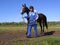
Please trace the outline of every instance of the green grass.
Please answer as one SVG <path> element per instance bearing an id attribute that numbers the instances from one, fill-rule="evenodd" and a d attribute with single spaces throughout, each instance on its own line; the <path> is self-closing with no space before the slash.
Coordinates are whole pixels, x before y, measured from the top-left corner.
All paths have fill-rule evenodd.
<path id="1" fill-rule="evenodd" d="M 27 31 L 26 30 L 26 27 L 14 26 L 0 26 L 0 33 L 8 32 L 17 31 L 21 31 L 19 32 L 23 31 Z M 24 30 L 24 29 L 25 29 L 25 30 Z"/>
<path id="2" fill-rule="evenodd" d="M 60 45 L 60 38 L 58 37 L 49 37 L 41 39 L 41 37 L 37 37 L 39 38 L 29 38 L 31 39 L 24 38 L 26 39 L 20 38 L 21 39 L 16 38 L 11 40 L 5 43 L 10 43 L 12 45 Z M 11 33 L 18 33 L 18 35 L 21 31 L 22 32 L 26 31 L 27 27 L 28 26 L 22 25 L 23 26 L 20 25 L 18 26 L 0 26 L 0 34 Z M 46 31 L 60 31 L 60 25 L 55 24 L 57 25 L 52 25 L 50 24 L 48 28 L 50 29 L 46 30 L 46 27 L 45 30 Z M 38 31 L 40 31 L 40 27 L 38 25 Z M 0 42 L 1 44 L 1 40 Z"/>
<path id="3" fill-rule="evenodd" d="M 23 32 L 26 31 L 27 27 L 28 26 L 0 26 L 0 33 L 4 33 L 8 32 L 17 31 L 17 33 L 23 31 Z M 56 31 L 60 31 L 60 26 L 50 26 L 49 25 L 48 30 L 45 28 L 45 31 Z M 40 29 L 40 26 L 38 26 L 38 31 L 42 31 Z"/>
<path id="4" fill-rule="evenodd" d="M 42 40 L 39 38 L 35 38 L 31 40 L 31 39 L 26 40 L 28 39 L 20 39 L 22 40 L 18 39 L 12 40 L 11 44 L 16 45 L 60 45 L 60 38 L 49 37 L 51 38 L 46 38 Z"/>

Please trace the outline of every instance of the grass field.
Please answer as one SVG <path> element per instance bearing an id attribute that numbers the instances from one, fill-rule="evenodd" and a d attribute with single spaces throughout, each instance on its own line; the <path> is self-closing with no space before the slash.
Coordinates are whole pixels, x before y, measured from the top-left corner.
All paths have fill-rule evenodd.
<path id="1" fill-rule="evenodd" d="M 45 32 L 49 32 L 49 31 L 55 31 L 55 33 L 51 35 L 46 35 L 46 36 L 40 36 L 36 38 L 33 37 L 33 38 L 26 38 L 26 35 L 25 36 L 26 28 L 28 27 L 26 25 L 20 25 L 20 26 L 0 26 L 0 45 L 60 45 L 60 24 L 59 24 L 58 25 L 56 24 L 56 25 L 49 25 L 49 29 L 47 31 L 45 27 Z M 38 33 L 40 33 L 40 27 L 38 26 Z M 32 35 L 33 35 L 33 31 L 32 31 Z M 33 29 L 32 29 L 33 30 Z"/>

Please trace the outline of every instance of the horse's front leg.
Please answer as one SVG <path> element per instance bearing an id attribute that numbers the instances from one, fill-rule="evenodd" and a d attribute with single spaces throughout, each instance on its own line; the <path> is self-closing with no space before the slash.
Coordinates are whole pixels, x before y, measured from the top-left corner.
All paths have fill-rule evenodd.
<path id="1" fill-rule="evenodd" d="M 28 32 L 28 25 L 27 23 L 27 27 L 26 36 Z"/>
<path id="2" fill-rule="evenodd" d="M 39 23 L 41 30 L 41 34 L 42 32 L 42 26 L 40 21 Z"/>
<path id="3" fill-rule="evenodd" d="M 27 23 L 27 27 L 26 36 L 28 32 L 28 30 L 29 18 L 26 20 L 28 21 Z"/>
<path id="4" fill-rule="evenodd" d="M 44 22 L 42 22 L 42 26 L 41 35 L 44 36 Z"/>
<path id="5" fill-rule="evenodd" d="M 41 33 L 40 33 L 42 37 L 44 34 L 44 24 L 40 22 L 39 22 L 41 29 Z"/>

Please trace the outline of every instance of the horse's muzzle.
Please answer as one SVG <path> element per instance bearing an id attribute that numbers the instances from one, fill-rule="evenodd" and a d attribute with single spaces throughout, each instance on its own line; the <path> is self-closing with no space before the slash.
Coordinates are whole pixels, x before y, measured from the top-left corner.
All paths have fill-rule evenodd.
<path id="1" fill-rule="evenodd" d="M 21 14 L 23 15 L 22 11 Z"/>

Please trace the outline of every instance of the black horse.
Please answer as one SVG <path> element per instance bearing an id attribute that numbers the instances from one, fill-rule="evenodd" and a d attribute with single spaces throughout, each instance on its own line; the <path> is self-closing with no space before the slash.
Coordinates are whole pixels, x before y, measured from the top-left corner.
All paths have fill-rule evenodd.
<path id="1" fill-rule="evenodd" d="M 44 27 L 45 25 L 47 30 L 48 29 L 47 20 L 46 16 L 44 14 L 40 13 L 37 15 L 39 16 L 37 20 L 37 21 L 39 24 L 41 28 L 41 33 L 45 32 L 44 31 Z M 21 14 L 27 13 L 25 14 L 29 15 L 30 10 L 29 9 L 26 5 L 22 5 L 23 7 L 22 12 L 21 10 Z M 29 17 L 27 20 L 29 24 Z M 28 25 L 27 24 L 27 26 L 28 26 Z"/>

